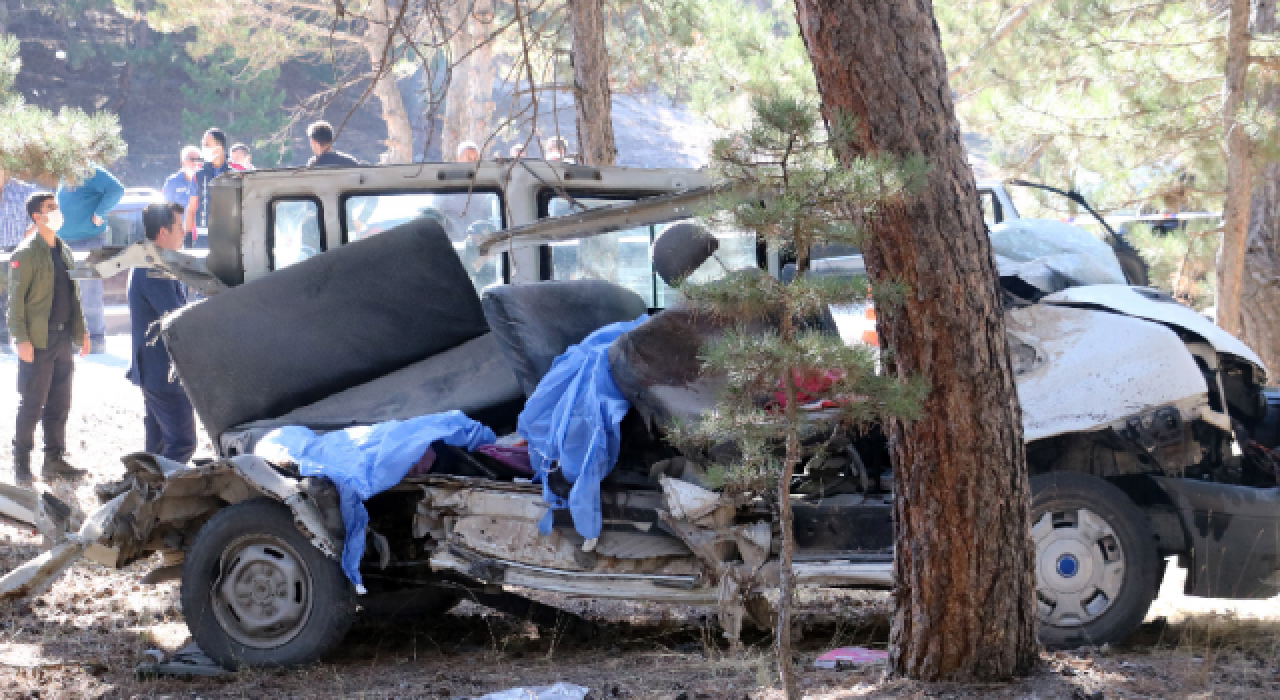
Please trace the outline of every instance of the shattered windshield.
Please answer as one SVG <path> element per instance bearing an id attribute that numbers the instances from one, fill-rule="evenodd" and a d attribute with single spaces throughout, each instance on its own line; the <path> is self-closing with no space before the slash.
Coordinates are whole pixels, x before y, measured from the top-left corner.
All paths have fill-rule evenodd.
<path id="1" fill-rule="evenodd" d="M 1104 284 L 1126 284 L 1126 279 L 1113 250 L 1108 245 L 1080 227 L 1058 221 L 1042 219 L 1014 219 L 990 228 L 990 238 L 1002 277 L 1017 277 L 1045 293 L 1052 293 L 1068 287 Z"/>

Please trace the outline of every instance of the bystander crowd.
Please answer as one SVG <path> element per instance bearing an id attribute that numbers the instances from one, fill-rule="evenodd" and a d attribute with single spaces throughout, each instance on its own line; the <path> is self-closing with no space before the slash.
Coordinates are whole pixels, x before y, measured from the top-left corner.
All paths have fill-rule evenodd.
<path id="1" fill-rule="evenodd" d="M 124 188 L 114 176 L 102 167 L 94 165 L 91 176 L 79 185 L 59 184 L 56 195 L 58 207 L 62 213 L 63 225 L 57 232 L 60 239 L 66 243 L 72 251 L 87 252 L 101 248 L 106 244 L 109 230 L 106 215 L 117 205 L 124 195 Z M 82 279 L 79 283 L 80 299 L 91 340 L 90 353 L 106 353 L 106 316 L 103 279 Z"/>
<path id="2" fill-rule="evenodd" d="M 196 241 L 202 236 L 207 236 L 208 218 L 209 182 L 231 169 L 228 157 L 228 140 L 226 134 L 219 128 L 213 127 L 206 130 L 202 138 L 202 146 L 201 155 L 204 162 L 203 166 L 196 174 L 196 190 L 189 199 L 186 206 L 185 226 L 195 231 L 194 237 Z"/>
<path id="3" fill-rule="evenodd" d="M 166 202 L 179 204 L 185 207 L 189 204 L 191 197 L 199 195 L 196 188 L 196 176 L 202 165 L 200 150 L 192 144 L 183 148 L 180 154 L 180 169 L 168 177 L 163 186 L 163 197 Z M 187 229 L 188 242 L 194 242 L 194 229 Z"/>
<path id="4" fill-rule="evenodd" d="M 25 209 L 37 232 L 23 240 L 12 253 L 8 285 L 10 302 L 6 321 L 20 360 L 17 383 L 20 396 L 13 444 L 15 481 L 21 485 L 30 485 L 32 477 L 30 462 L 36 424 L 41 423 L 44 442 L 43 479 L 48 482 L 56 478 L 78 478 L 86 474 L 66 461 L 66 425 L 71 406 L 74 363 L 72 347 L 79 344 L 82 357 L 90 351 L 90 339 L 81 307 L 79 291 L 67 272 L 75 265 L 70 249 L 58 236 L 57 231 L 64 227 L 55 195 L 46 192 L 30 195 Z"/>
<path id="5" fill-rule="evenodd" d="M 246 144 L 238 142 L 231 147 L 230 156 L 231 167 L 239 171 L 250 171 L 255 169 L 251 161 L 251 155 L 250 150 Z"/>
<path id="6" fill-rule="evenodd" d="M 334 150 L 334 142 L 335 136 L 331 125 L 326 121 L 321 120 L 312 123 L 307 130 L 311 148 L 314 154 L 307 164 L 308 167 L 327 166 L 353 166 L 362 164 L 357 159 L 345 153 Z"/>
<path id="7" fill-rule="evenodd" d="M 567 143 L 562 137 L 551 137 L 543 147 L 544 160 L 556 162 L 565 160 L 567 155 Z"/>
<path id="8" fill-rule="evenodd" d="M 462 162 L 466 163 L 473 162 L 478 162 L 480 159 L 480 152 L 476 143 L 469 140 L 460 142 L 456 150 L 456 162 Z"/>
<path id="9" fill-rule="evenodd" d="M 159 334 L 159 319 L 187 304 L 186 288 L 176 280 L 151 276 L 146 268 L 134 268 L 130 273 L 128 296 L 132 336 L 131 364 L 127 376 L 142 391 L 145 408 L 145 450 L 185 464 L 194 453 L 197 445 L 197 434 L 193 408 L 184 388 L 171 373 L 171 362 L 164 340 Z M 178 250 L 183 246 L 184 234 L 183 206 L 168 202 L 150 204 L 143 212 L 145 237 L 161 249 Z"/>
<path id="10" fill-rule="evenodd" d="M 32 222 L 26 211 L 26 200 L 39 189 L 36 185 L 30 184 L 11 176 L 4 170 L 0 168 L 0 251 L 8 252 L 17 246 L 33 227 Z M 0 319 L 7 315 L 7 284 L 3 283 L 8 269 L 0 269 Z M 9 337 L 6 325 L 0 322 L 0 353 L 6 353 L 10 351 Z"/>

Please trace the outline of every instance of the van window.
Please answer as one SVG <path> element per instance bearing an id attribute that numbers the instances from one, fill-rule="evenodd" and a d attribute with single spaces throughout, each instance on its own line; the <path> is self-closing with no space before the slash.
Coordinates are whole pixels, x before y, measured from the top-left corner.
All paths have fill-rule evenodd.
<path id="1" fill-rule="evenodd" d="M 495 192 L 461 191 L 457 192 L 404 192 L 346 197 L 344 208 L 346 242 L 352 242 L 373 236 L 419 217 L 426 217 L 438 221 L 451 241 L 478 292 L 491 285 L 504 283 L 499 255 L 494 255 L 480 263 L 474 240 L 475 236 L 503 229 L 501 197 Z"/>
<path id="2" fill-rule="evenodd" d="M 321 214 L 319 202 L 312 199 L 279 199 L 272 202 L 272 220 L 271 237 L 272 269 L 278 270 L 316 255 L 322 250 L 321 221 Z"/>
<path id="3" fill-rule="evenodd" d="M 107 214 L 108 232 L 106 245 L 115 246 L 127 246 L 145 238 L 145 233 L 140 210 L 113 210 Z"/>
<path id="4" fill-rule="evenodd" d="M 550 243 L 553 280 L 603 279 L 628 288 L 640 295 L 651 308 L 665 308 L 673 299 L 674 292 L 653 270 L 651 249 L 653 242 L 669 227 L 692 219 L 665 224 L 647 226 L 576 240 Z M 715 234 L 720 243 L 719 251 L 690 276 L 691 282 L 705 282 L 719 278 L 730 270 L 756 266 L 756 241 L 754 235 L 720 230 L 715 230 Z M 553 197 L 548 203 L 548 215 L 553 217 L 566 215 L 576 211 L 629 202 L 634 200 L 576 197 L 572 200 L 582 206 L 573 207 L 565 197 Z"/>

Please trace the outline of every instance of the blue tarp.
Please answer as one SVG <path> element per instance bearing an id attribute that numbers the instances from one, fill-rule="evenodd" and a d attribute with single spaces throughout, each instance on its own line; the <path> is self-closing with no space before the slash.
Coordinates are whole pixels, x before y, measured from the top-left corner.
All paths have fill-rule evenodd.
<path id="1" fill-rule="evenodd" d="M 544 485 L 544 498 L 553 508 L 570 509 L 576 529 L 586 538 L 599 537 L 602 526 L 600 483 L 614 469 L 620 449 L 620 423 L 630 406 L 612 379 L 607 350 L 617 337 L 646 321 L 647 315 L 634 321 L 615 323 L 601 328 L 557 358 L 528 401 L 519 418 L 518 433 L 528 441 L 530 458 L 536 476 Z M 493 431 L 456 410 L 402 421 L 391 421 L 318 435 L 306 427 L 288 426 L 272 430 L 258 444 L 254 453 L 270 461 L 297 463 L 302 476 L 325 476 L 334 482 L 339 491 L 346 535 L 341 566 L 361 594 L 364 590 L 358 566 L 364 553 L 368 515 L 363 501 L 400 483 L 430 445 L 438 441 L 471 451 L 496 441 Z M 556 461 L 572 486 L 568 500 L 557 496 L 545 485 L 547 473 Z M 549 510 L 541 525 L 544 534 L 549 534 L 553 516 Z"/>
<path id="2" fill-rule="evenodd" d="M 555 508 L 569 508 L 576 530 L 587 539 L 599 537 L 602 526 L 600 483 L 612 470 L 617 461 L 620 445 L 619 425 L 630 406 L 612 378 L 608 360 L 608 348 L 617 337 L 643 323 L 648 317 L 644 316 L 634 321 L 613 323 L 598 330 L 557 358 L 528 400 L 519 418 L 518 433 L 528 441 L 532 466 L 543 485 L 544 499 Z M 546 475 L 556 461 L 572 488 L 567 500 L 556 496 L 546 484 Z M 544 534 L 550 533 L 552 515 L 550 510 L 540 525 Z"/>
<path id="3" fill-rule="evenodd" d="M 368 522 L 364 501 L 398 484 L 421 458 L 431 444 L 438 441 L 471 451 L 496 441 L 493 431 L 456 410 L 399 421 L 390 421 L 370 426 L 355 427 L 319 435 L 305 427 L 289 426 L 270 431 L 257 445 L 255 453 L 271 461 L 297 463 L 302 476 L 323 476 L 333 481 L 339 491 L 346 538 L 342 554 L 342 568 L 359 592 L 364 592 L 358 566 L 365 550 L 365 533 Z"/>

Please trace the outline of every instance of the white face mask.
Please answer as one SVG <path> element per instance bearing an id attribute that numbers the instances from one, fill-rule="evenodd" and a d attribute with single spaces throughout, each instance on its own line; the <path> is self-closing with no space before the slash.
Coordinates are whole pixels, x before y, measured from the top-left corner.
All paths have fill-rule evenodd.
<path id="1" fill-rule="evenodd" d="M 215 158 L 216 152 L 215 148 L 205 147 L 201 149 L 201 155 L 203 160 L 208 163 L 212 163 Z"/>
<path id="2" fill-rule="evenodd" d="M 64 222 L 62 212 L 59 210 L 55 210 L 46 214 L 46 225 L 56 232 L 62 228 Z"/>

